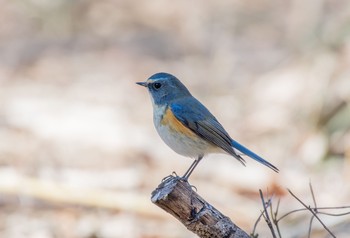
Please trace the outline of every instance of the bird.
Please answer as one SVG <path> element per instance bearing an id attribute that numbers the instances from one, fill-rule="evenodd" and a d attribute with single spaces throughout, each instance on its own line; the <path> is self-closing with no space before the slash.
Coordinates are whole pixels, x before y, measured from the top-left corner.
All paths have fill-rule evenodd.
<path id="1" fill-rule="evenodd" d="M 143 82 L 136 82 L 136 84 L 147 88 L 152 102 L 153 110 L 153 123 L 159 135 L 168 146 L 177 153 L 186 157 L 194 158 L 194 161 L 182 177 L 183 180 L 187 181 L 194 170 L 204 156 L 213 153 L 224 153 L 232 156 L 245 166 L 246 161 L 241 155 L 245 155 L 268 167 L 274 171 L 279 172 L 278 168 L 273 165 L 232 138 L 230 136 L 224 128 L 209 110 L 199 101 L 195 98 L 181 81 L 173 75 L 165 72 L 160 72 L 153 75 Z"/>

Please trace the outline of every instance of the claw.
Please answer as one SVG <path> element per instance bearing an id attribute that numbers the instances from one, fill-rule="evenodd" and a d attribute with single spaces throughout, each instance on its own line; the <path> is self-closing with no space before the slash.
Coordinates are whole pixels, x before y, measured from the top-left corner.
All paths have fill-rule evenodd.
<path id="1" fill-rule="evenodd" d="M 177 172 L 173 171 L 172 174 L 169 175 L 165 177 L 160 181 L 163 182 L 164 182 L 170 179 L 175 177 L 176 178 L 181 178 L 175 173 Z"/>

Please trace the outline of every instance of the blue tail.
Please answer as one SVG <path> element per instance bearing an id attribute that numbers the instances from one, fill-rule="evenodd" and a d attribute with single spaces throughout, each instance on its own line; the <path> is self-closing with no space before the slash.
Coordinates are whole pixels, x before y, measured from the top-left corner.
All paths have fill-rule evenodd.
<path id="1" fill-rule="evenodd" d="M 244 154 L 257 161 L 263 164 L 276 172 L 279 172 L 278 168 L 277 168 L 273 165 L 256 154 L 237 142 L 238 141 L 232 140 L 232 146 L 236 149 L 243 153 Z"/>

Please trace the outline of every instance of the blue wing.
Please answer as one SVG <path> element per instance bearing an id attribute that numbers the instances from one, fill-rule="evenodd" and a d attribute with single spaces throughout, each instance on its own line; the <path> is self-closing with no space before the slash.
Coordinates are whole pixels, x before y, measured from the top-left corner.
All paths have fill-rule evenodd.
<path id="1" fill-rule="evenodd" d="M 210 112 L 199 101 L 192 97 L 188 97 L 177 100 L 169 106 L 177 119 L 183 124 L 203 139 L 219 147 L 236 158 L 238 160 L 244 165 L 245 161 L 233 148 L 231 143 L 232 139 L 222 126 Z"/>
<path id="2" fill-rule="evenodd" d="M 261 163 L 275 171 L 278 172 L 278 169 L 273 165 L 256 154 L 236 141 L 232 139 L 215 117 L 211 114 L 207 108 L 196 99 L 192 97 L 186 97 L 176 100 L 173 104 L 169 105 L 172 111 L 175 116 L 179 121 L 190 129 L 199 136 L 209 142 L 221 148 L 225 151 L 230 154 L 238 160 L 244 165 L 245 161 L 233 148 L 234 148 L 253 159 Z"/>

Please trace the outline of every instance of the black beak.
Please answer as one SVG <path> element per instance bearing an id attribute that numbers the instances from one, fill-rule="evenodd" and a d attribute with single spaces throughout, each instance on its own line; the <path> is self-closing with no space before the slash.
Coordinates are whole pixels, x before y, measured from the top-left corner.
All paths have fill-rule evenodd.
<path id="1" fill-rule="evenodd" d="M 147 85 L 147 82 L 136 82 L 136 84 L 146 87 L 147 87 L 148 83 Z"/>

